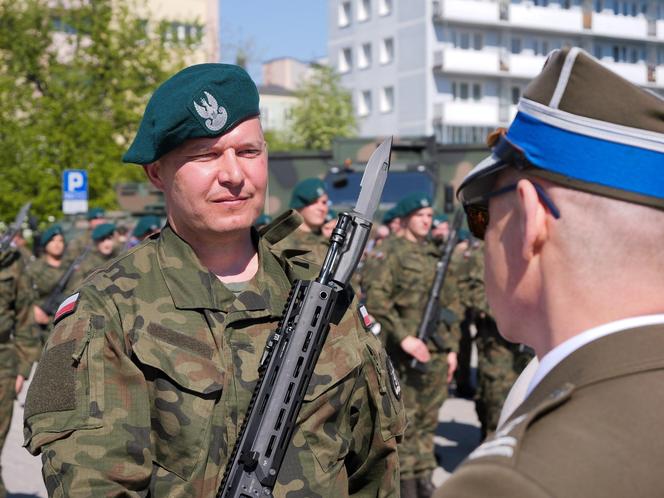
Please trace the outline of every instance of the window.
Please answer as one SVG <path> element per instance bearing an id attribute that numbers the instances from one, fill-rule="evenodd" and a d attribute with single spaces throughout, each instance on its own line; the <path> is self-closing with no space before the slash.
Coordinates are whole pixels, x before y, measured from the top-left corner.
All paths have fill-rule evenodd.
<path id="1" fill-rule="evenodd" d="M 479 32 L 457 30 L 452 33 L 452 40 L 455 48 L 460 48 L 466 50 L 472 49 L 475 50 L 482 50 L 484 46 L 483 41 L 483 34 Z"/>
<path id="2" fill-rule="evenodd" d="M 362 45 L 358 55 L 358 68 L 363 69 L 368 68 L 371 64 L 372 60 L 371 47 L 371 43 L 366 43 Z"/>
<path id="3" fill-rule="evenodd" d="M 380 111 L 383 113 L 387 113 L 392 111 L 394 106 L 394 88 L 390 86 L 391 87 L 384 87 L 381 92 L 380 97 Z"/>
<path id="4" fill-rule="evenodd" d="M 483 96 L 483 89 L 482 84 L 478 82 L 458 81 L 452 81 L 452 94 L 453 100 L 460 101 L 481 101 Z"/>
<path id="5" fill-rule="evenodd" d="M 394 38 L 387 38 L 382 41 L 380 48 L 379 59 L 381 64 L 388 64 L 392 62 L 394 58 Z"/>
<path id="6" fill-rule="evenodd" d="M 478 126 L 444 126 L 442 129 L 442 134 L 441 141 L 445 144 L 481 144 L 485 143 L 486 137 L 489 133 L 493 131 L 494 128 Z"/>
<path id="7" fill-rule="evenodd" d="M 521 88 L 517 86 L 513 86 L 511 89 L 511 101 L 512 105 L 517 105 L 521 96 Z"/>
<path id="8" fill-rule="evenodd" d="M 351 19 L 351 5 L 350 1 L 344 1 L 339 4 L 338 19 L 338 27 L 344 27 L 350 25 Z"/>
<path id="9" fill-rule="evenodd" d="M 601 60 L 603 57 L 603 50 L 602 46 L 600 46 L 596 45 L 594 48 L 594 56 L 599 60 Z"/>
<path id="10" fill-rule="evenodd" d="M 533 0 L 533 4 L 536 6 L 540 6 L 545 7 L 549 5 L 549 1 L 547 0 Z"/>
<path id="11" fill-rule="evenodd" d="M 379 5 L 378 9 L 380 17 L 381 16 L 386 16 L 392 13 L 392 0 L 379 0 Z"/>
<path id="12" fill-rule="evenodd" d="M 352 61 L 352 52 L 351 48 L 344 48 L 340 50 L 338 65 L 338 69 L 340 73 L 345 73 L 351 71 Z"/>
<path id="13" fill-rule="evenodd" d="M 371 7 L 370 0 L 358 0 L 357 7 L 357 18 L 358 22 L 363 22 L 369 20 L 371 13 Z"/>
<path id="14" fill-rule="evenodd" d="M 549 53 L 550 49 L 549 41 L 545 40 L 538 39 L 534 39 L 533 44 L 533 50 L 536 55 L 546 55 Z"/>
<path id="15" fill-rule="evenodd" d="M 372 109 L 371 94 L 371 90 L 366 90 L 359 93 L 358 108 L 358 116 L 366 116 L 370 114 Z"/>
<path id="16" fill-rule="evenodd" d="M 516 54 L 520 54 L 522 51 L 522 40 L 521 38 L 513 37 L 511 40 L 511 53 Z"/>

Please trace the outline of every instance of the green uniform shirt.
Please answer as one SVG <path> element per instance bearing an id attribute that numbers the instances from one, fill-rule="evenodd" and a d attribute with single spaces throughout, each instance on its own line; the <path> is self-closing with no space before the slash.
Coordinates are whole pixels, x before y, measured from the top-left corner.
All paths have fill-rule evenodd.
<path id="1" fill-rule="evenodd" d="M 72 313 L 57 320 L 26 401 L 25 441 L 32 454 L 43 453 L 44 477 L 50 496 L 130 496 L 215 497 L 228 457 L 235 443 L 257 379 L 258 364 L 267 339 L 278 325 L 293 279 L 314 276 L 318 270 L 304 259 L 276 257 L 271 246 L 285 235 L 263 231 L 257 242 L 260 270 L 237 297 L 201 264 L 190 246 L 166 226 L 159 237 L 141 244 L 86 281 L 79 290 Z M 401 403 L 390 386 L 386 355 L 372 334 L 362 329 L 355 301 L 337 325 L 332 325 L 306 395 L 296 429 L 274 491 L 274 497 L 342 497 L 397 496 L 399 479 L 396 443 L 405 425 Z M 56 385 L 60 395 L 51 396 Z"/>
<path id="2" fill-rule="evenodd" d="M 413 242 L 403 238 L 393 238 L 385 249 L 382 263 L 372 266 L 370 278 L 365 281 L 366 302 L 367 310 L 381 325 L 381 331 L 388 349 L 399 347 L 401 341 L 408 336 L 416 336 L 433 281 L 437 262 L 440 258 L 439 249 L 431 242 L 421 243 Z M 452 311 L 456 316 L 460 317 L 458 300 L 453 276 L 449 269 L 441 294 L 441 306 Z M 450 351 L 458 351 L 458 327 L 453 327 L 454 333 L 448 333 L 449 324 L 441 321 L 438 332 Z M 429 350 L 436 351 L 430 340 Z"/>
<path id="3" fill-rule="evenodd" d="M 318 265 L 322 265 L 329 246 L 329 241 L 323 237 L 320 233 L 308 232 L 298 229 L 274 246 L 275 250 L 280 251 L 296 250 L 308 252 L 310 254 L 303 254 L 304 258 L 314 262 Z M 286 251 L 285 255 L 290 254 Z"/>
<path id="4" fill-rule="evenodd" d="M 59 267 L 55 267 L 48 264 L 45 257 L 41 257 L 30 265 L 27 269 L 32 282 L 35 295 L 36 303 L 39 304 L 48 298 L 57 285 L 60 279 L 67 269 L 67 265 L 63 262 Z"/>

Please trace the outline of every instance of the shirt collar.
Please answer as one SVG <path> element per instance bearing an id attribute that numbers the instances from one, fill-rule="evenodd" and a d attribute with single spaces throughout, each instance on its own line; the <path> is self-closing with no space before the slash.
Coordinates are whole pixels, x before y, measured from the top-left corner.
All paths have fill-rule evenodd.
<path id="1" fill-rule="evenodd" d="M 529 385 L 526 394 L 526 398 L 550 371 L 563 360 L 574 352 L 587 344 L 600 338 L 614 333 L 633 328 L 659 324 L 664 324 L 664 314 L 655 314 L 653 315 L 645 315 L 623 319 L 598 326 L 585 331 L 563 342 L 550 351 L 539 360 L 539 365 Z"/>

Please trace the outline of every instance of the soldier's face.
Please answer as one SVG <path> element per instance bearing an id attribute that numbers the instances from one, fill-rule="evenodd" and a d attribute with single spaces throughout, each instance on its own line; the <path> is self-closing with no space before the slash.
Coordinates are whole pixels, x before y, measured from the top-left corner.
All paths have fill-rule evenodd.
<path id="1" fill-rule="evenodd" d="M 433 208 L 429 207 L 416 210 L 404 219 L 405 223 L 405 229 L 414 235 L 417 239 L 422 239 L 426 237 L 431 229 L 433 216 Z"/>
<path id="2" fill-rule="evenodd" d="M 115 236 L 111 236 L 97 242 L 97 248 L 100 253 L 105 256 L 109 256 L 113 251 L 115 244 Z"/>
<path id="3" fill-rule="evenodd" d="M 62 235 L 54 235 L 51 239 L 45 246 L 45 252 L 51 256 L 55 258 L 59 258 L 63 254 L 65 245 L 64 240 Z"/>
<path id="4" fill-rule="evenodd" d="M 313 203 L 305 207 L 298 210 L 307 225 L 312 229 L 317 229 L 321 228 L 325 221 L 325 218 L 329 209 L 328 203 L 329 199 L 327 194 L 320 197 Z"/>
<path id="5" fill-rule="evenodd" d="M 178 234 L 190 241 L 216 235 L 248 230 L 263 209 L 267 179 L 267 151 L 259 119 L 255 118 L 243 122 L 227 133 L 219 137 L 191 139 L 161 158 L 155 163 L 146 166 L 146 171 L 153 184 L 165 193 L 169 222 Z"/>

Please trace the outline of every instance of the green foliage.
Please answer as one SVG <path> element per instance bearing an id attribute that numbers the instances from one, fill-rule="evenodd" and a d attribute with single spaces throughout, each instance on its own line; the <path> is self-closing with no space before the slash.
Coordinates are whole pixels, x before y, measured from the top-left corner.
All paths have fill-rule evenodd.
<path id="1" fill-rule="evenodd" d="M 59 218 L 61 211 L 61 178 L 64 168 L 88 169 L 90 205 L 108 208 L 116 207 L 115 183 L 144 179 L 141 167 L 121 164 L 121 157 L 134 135 L 147 99 L 158 84 L 184 65 L 184 58 L 200 40 L 200 30 L 181 44 L 172 44 L 172 30 L 168 23 L 152 24 L 138 16 L 136 12 L 147 12 L 145 6 L 129 0 L 62 1 L 38 0 L 0 0 L 0 219 L 11 220 L 23 202 L 33 200 L 33 213 L 43 219 L 50 214 Z"/>
<path id="2" fill-rule="evenodd" d="M 331 148 L 332 139 L 336 137 L 351 137 L 355 135 L 356 129 L 356 123 L 350 93 L 341 86 L 339 77 L 332 68 L 324 66 L 317 66 L 314 70 L 313 76 L 299 88 L 296 94 L 300 102 L 294 107 L 292 113 L 293 117 L 292 140 L 299 148 L 318 150 L 327 150 Z"/>

